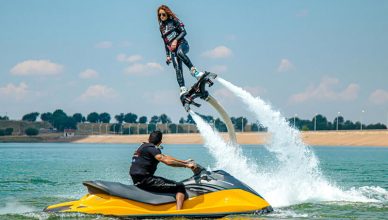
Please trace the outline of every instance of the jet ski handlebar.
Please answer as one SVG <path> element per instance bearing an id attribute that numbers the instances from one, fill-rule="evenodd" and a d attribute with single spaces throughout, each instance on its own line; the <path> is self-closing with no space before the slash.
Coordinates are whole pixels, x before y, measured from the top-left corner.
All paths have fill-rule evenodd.
<path id="1" fill-rule="evenodd" d="M 197 176 L 203 173 L 203 172 L 207 172 L 205 168 L 198 164 L 193 161 L 191 162 L 195 164 L 195 165 L 193 169 L 192 170 L 192 171 L 195 177 L 196 176 Z"/>

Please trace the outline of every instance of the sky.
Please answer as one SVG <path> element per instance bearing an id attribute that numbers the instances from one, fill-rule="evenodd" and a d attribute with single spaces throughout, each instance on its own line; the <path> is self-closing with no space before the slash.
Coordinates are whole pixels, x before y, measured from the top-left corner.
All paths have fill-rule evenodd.
<path id="1" fill-rule="evenodd" d="M 249 91 L 270 103 L 286 117 L 298 117 L 311 120 L 315 114 L 324 114 L 331 122 L 339 113 L 346 119 L 368 123 L 388 123 L 388 1 L 363 1 L 353 0 L 333 1 L 214 1 L 132 1 L 68 0 L 64 1 L 40 0 L 0 0 L 0 116 L 6 115 L 12 119 L 19 119 L 25 114 L 36 111 L 42 113 L 62 109 L 70 115 L 79 112 L 85 115 L 91 112 L 107 112 L 113 115 L 131 112 L 149 117 L 165 113 L 176 122 L 187 115 L 179 102 L 179 89 L 173 67 L 165 65 L 165 53 L 156 18 L 156 8 L 162 4 L 168 5 L 185 25 L 190 49 L 188 55 L 198 69 L 216 72 L 221 77 Z M 255 119 L 243 104 L 223 87 L 216 83 L 209 91 L 225 108 L 231 116 L 246 116 L 251 122 Z M 196 112 L 217 117 L 216 112 L 205 104 Z M 195 81 L 184 66 L 185 83 L 191 86 Z"/>

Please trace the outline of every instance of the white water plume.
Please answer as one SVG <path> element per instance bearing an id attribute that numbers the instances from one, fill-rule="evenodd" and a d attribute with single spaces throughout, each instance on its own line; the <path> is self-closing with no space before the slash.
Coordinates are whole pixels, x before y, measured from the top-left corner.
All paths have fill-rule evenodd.
<path id="1" fill-rule="evenodd" d="M 269 200 L 273 200 L 274 203 L 280 206 L 294 204 L 303 201 L 314 200 L 318 196 L 316 192 L 318 191 L 322 192 L 322 196 L 326 196 L 327 188 L 332 186 L 323 179 L 318 167 L 319 161 L 309 148 L 304 145 L 300 138 L 299 131 L 289 126 L 288 122 L 278 111 L 274 111 L 271 106 L 259 98 L 256 98 L 246 91 L 222 79 L 217 80 L 243 101 L 263 126 L 267 127 L 271 135 L 270 142 L 264 147 L 275 155 L 279 163 L 277 168 L 272 167 L 272 177 L 267 180 L 271 184 L 262 184 L 257 190 L 265 194 L 269 194 Z"/>
<path id="2" fill-rule="evenodd" d="M 238 176 L 244 176 L 250 179 L 254 179 L 255 172 L 252 173 L 251 170 L 257 170 L 255 164 L 249 162 L 246 157 L 243 156 L 240 148 L 234 146 L 230 143 L 225 142 L 219 134 L 213 130 L 211 126 L 205 122 L 202 118 L 192 111 L 190 111 L 190 114 L 196 123 L 201 135 L 205 141 L 205 145 L 216 160 L 216 169 L 224 169 L 234 174 L 238 174 Z"/>
<path id="3" fill-rule="evenodd" d="M 319 161 L 314 154 L 302 141 L 298 130 L 291 128 L 285 118 L 277 111 L 273 110 L 271 106 L 259 98 L 253 96 L 245 90 L 219 78 L 218 81 L 231 91 L 245 103 L 250 111 L 253 113 L 263 126 L 267 127 L 271 135 L 270 142 L 265 146 L 268 151 L 275 155 L 277 160 L 276 165 L 271 161 L 263 161 L 263 166 L 259 167 L 243 155 L 240 147 L 226 143 L 205 121 L 193 112 L 190 113 L 195 121 L 202 136 L 205 140 L 205 145 L 216 160 L 218 168 L 224 169 L 241 180 L 249 185 L 262 195 L 272 206 L 277 207 L 287 206 L 304 202 L 331 201 L 372 202 L 382 202 L 375 197 L 371 198 L 365 194 L 365 189 L 344 191 L 328 181 L 324 178 L 319 169 Z M 377 187 L 380 191 L 385 191 L 381 195 L 387 195 L 387 191 L 383 188 Z"/>

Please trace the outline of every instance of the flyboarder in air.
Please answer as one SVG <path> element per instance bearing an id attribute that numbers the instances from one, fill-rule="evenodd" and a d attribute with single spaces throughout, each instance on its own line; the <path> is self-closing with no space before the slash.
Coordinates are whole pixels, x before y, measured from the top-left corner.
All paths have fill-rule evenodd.
<path id="1" fill-rule="evenodd" d="M 195 104 L 196 106 L 200 106 L 192 101 L 198 97 L 205 99 L 203 94 L 199 95 L 194 95 L 200 91 L 198 90 L 204 90 L 204 86 L 201 86 L 203 81 L 208 83 L 210 87 L 213 83 L 209 78 L 216 78 L 216 74 L 208 72 L 200 72 L 192 63 L 187 55 L 189 51 L 189 45 L 186 39 L 184 38 L 187 34 L 183 24 L 172 11 L 169 7 L 165 5 L 160 5 L 157 10 L 157 15 L 159 23 L 160 32 L 164 42 L 166 54 L 166 63 L 169 64 L 172 62 L 175 70 L 178 83 L 180 87 L 180 95 L 182 103 L 187 111 L 189 110 L 189 104 Z M 191 75 L 195 77 L 198 81 L 190 90 L 186 88 L 183 75 L 182 62 L 189 68 Z M 201 89 L 198 87 L 202 87 Z"/>
<path id="2" fill-rule="evenodd" d="M 161 5 L 157 10 L 157 14 L 158 18 L 160 31 L 165 45 L 166 57 L 166 63 L 168 64 L 172 62 L 175 70 L 178 83 L 180 87 L 180 96 L 188 91 L 185 85 L 184 79 L 183 75 L 182 62 L 190 69 L 191 75 L 199 80 L 203 74 L 203 72 L 198 71 L 196 67 L 192 63 L 190 59 L 187 55 L 189 51 L 189 45 L 185 37 L 187 33 L 185 29 L 184 25 L 172 11 L 169 7 L 165 5 Z"/>

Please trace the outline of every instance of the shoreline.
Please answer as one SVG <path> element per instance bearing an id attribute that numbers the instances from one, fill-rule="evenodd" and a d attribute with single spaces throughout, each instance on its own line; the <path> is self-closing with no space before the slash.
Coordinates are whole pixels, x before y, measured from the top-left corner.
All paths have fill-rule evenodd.
<path id="1" fill-rule="evenodd" d="M 362 131 L 358 130 L 359 131 L 309 131 L 301 132 L 301 136 L 304 143 L 311 146 L 360 146 L 383 147 L 388 147 L 388 130 L 366 130 Z M 23 136 L 6 136 L 0 137 L 0 143 L 81 143 L 91 143 L 136 144 L 147 140 L 148 136 L 147 134 L 135 135 L 103 135 L 77 136 L 69 138 L 65 138 L 58 134 L 55 135 L 52 134 L 48 135 L 42 135 L 33 137 Z M 163 141 L 164 144 L 203 144 L 203 140 L 199 133 L 190 133 L 188 134 L 164 134 Z M 243 133 L 236 133 L 238 143 L 243 145 L 254 144 L 265 144 L 270 137 L 270 134 L 265 132 L 245 132 Z M 226 140 L 228 136 L 227 133 L 221 133 L 221 136 Z"/>

